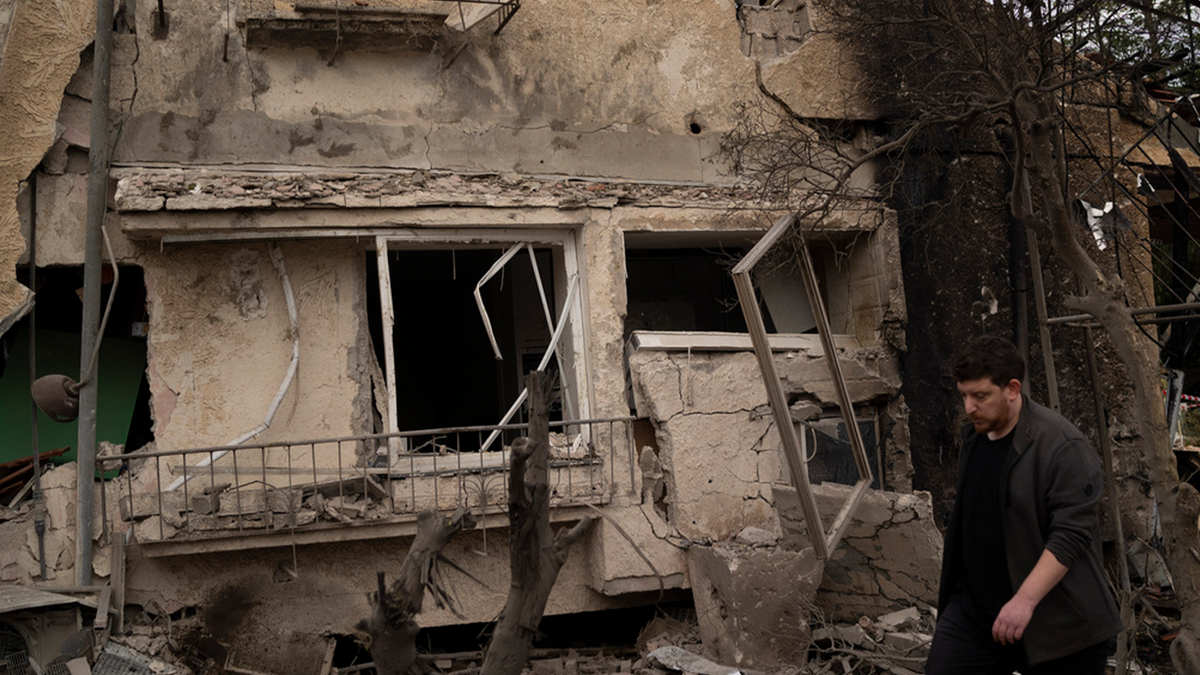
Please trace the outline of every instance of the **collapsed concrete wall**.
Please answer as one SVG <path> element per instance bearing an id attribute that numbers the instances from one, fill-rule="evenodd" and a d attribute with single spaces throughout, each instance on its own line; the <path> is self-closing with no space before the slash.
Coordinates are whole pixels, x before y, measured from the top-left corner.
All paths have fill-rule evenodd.
<path id="1" fill-rule="evenodd" d="M 862 617 L 874 617 L 884 613 L 915 607 L 926 609 L 936 608 L 943 539 L 934 521 L 932 496 L 928 492 L 902 493 L 872 490 L 864 497 L 841 544 L 825 562 L 824 571 L 814 602 L 824 617 L 835 621 L 856 622 Z M 785 546 L 802 549 L 809 546 L 808 530 L 794 488 L 782 486 L 774 490 Z M 849 496 L 849 487 L 825 483 L 813 489 L 826 529 Z"/>
<path id="2" fill-rule="evenodd" d="M 3 42 L 4 53 L 0 56 L 0 99 L 9 103 L 0 107 L 0 159 L 0 248 L 0 336 L 27 312 L 32 303 L 32 292 L 16 281 L 15 270 L 18 259 L 25 250 L 26 244 L 21 232 L 16 202 L 22 185 L 60 134 L 55 123 L 67 84 L 79 66 L 79 53 L 91 42 L 95 24 L 95 3 L 87 0 L 48 4 L 21 2 L 13 3 Z"/>
<path id="3" fill-rule="evenodd" d="M 629 359 L 639 411 L 655 422 L 658 451 L 666 478 L 667 519 L 686 537 L 728 539 L 745 527 L 764 523 L 771 512 L 773 483 L 787 480 L 778 436 L 766 405 L 766 395 L 753 353 L 669 352 L 638 350 Z M 776 356 L 776 366 L 796 403 L 792 408 L 806 417 L 836 404 L 832 383 L 815 340 L 808 351 L 792 351 Z M 900 382 L 893 362 L 875 349 L 848 349 L 843 369 L 855 404 L 888 400 L 896 395 Z M 907 473 L 904 464 L 886 467 L 885 476 Z"/>

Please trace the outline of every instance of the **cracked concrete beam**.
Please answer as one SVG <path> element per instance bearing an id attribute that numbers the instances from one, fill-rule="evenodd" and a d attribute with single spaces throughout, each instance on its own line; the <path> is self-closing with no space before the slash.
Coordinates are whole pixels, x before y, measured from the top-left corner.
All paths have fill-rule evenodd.
<path id="1" fill-rule="evenodd" d="M 0 63 L 0 100 L 14 103 L 0 107 L 0 152 L 5 161 L 0 162 L 0 335 L 5 332 L 31 307 L 32 291 L 16 281 L 16 265 L 27 244 L 21 234 L 16 202 L 20 184 L 27 178 L 56 140 L 56 122 L 66 87 L 79 65 L 79 53 L 91 42 L 95 24 L 95 3 L 88 0 L 65 0 L 54 3 L 21 2 L 15 5 L 6 40 L 3 59 Z"/>

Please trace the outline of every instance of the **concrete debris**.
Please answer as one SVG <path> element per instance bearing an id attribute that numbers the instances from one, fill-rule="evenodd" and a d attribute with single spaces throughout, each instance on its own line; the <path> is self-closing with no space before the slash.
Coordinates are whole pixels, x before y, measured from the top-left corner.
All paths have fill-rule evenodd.
<path id="1" fill-rule="evenodd" d="M 813 630 L 811 659 L 804 673 L 840 672 L 845 673 L 872 672 L 888 672 L 898 675 L 922 673 L 932 639 L 932 630 L 935 620 L 932 612 L 924 613 L 914 606 L 873 619 L 861 616 L 857 623 L 824 626 Z M 831 672 L 831 664 L 838 664 Z"/>
<path id="2" fill-rule="evenodd" d="M 722 666 L 681 648 L 672 646 L 664 646 L 650 653 L 647 658 L 652 662 L 670 669 L 698 675 L 741 675 L 739 669 L 727 666 Z"/>
<path id="3" fill-rule="evenodd" d="M 915 607 L 910 607 L 905 609 L 890 613 L 880 617 L 877 621 L 881 625 L 889 629 L 903 629 L 917 625 L 920 619 L 920 615 L 919 610 Z"/>
<path id="4" fill-rule="evenodd" d="M 173 675 L 187 671 L 181 667 L 154 657 L 155 651 L 148 655 L 142 651 L 121 644 L 114 639 L 110 639 L 103 649 L 89 672 L 93 675 Z M 157 645 L 160 651 L 167 641 L 164 637 Z"/>
<path id="5" fill-rule="evenodd" d="M 772 546 L 779 542 L 781 534 L 769 531 L 765 529 L 752 526 L 748 526 L 738 533 L 734 540 L 738 543 L 754 547 Z"/>
<path id="6" fill-rule="evenodd" d="M 863 499 L 839 547 L 825 564 L 825 574 L 815 600 L 824 615 L 833 621 L 851 622 L 862 616 L 879 616 L 914 606 L 924 609 L 936 605 L 940 568 L 928 563 L 942 558 L 942 537 L 934 522 L 931 495 L 923 492 L 909 494 L 870 490 Z M 807 532 L 795 490 L 789 486 L 776 486 L 773 492 L 784 532 L 783 545 L 802 549 L 808 545 Z M 825 484 L 812 488 L 822 517 L 830 520 L 838 513 L 850 490 L 848 486 Z"/>
<path id="7" fill-rule="evenodd" d="M 639 650 L 644 658 L 632 664 L 632 671 L 641 675 L 667 675 L 673 672 L 694 673 L 702 675 L 762 675 L 767 672 L 776 675 L 805 675 L 887 673 L 898 675 L 915 675 L 923 672 L 935 620 L 932 614 L 912 607 L 873 620 L 862 616 L 857 622 L 845 624 L 823 624 L 816 620 L 805 628 L 812 636 L 803 643 L 807 662 L 800 663 L 783 661 L 762 666 L 762 670 L 753 670 L 728 664 L 727 658 L 712 653 L 712 649 L 691 643 L 686 630 L 680 622 L 660 617 L 651 622 L 643 632 L 656 632 L 669 625 L 676 629 L 658 634 L 675 637 L 675 642 L 655 646 L 649 651 Z"/>
<path id="8" fill-rule="evenodd" d="M 763 668 L 784 663 L 802 666 L 807 651 L 814 596 L 823 576 L 824 564 L 808 549 L 799 551 L 759 548 L 740 550 L 723 544 L 710 547 L 691 547 L 687 553 L 689 574 L 703 641 L 709 652 L 714 652 L 722 660 L 742 667 Z"/>
<path id="9" fill-rule="evenodd" d="M 122 520 L 131 523 L 138 541 L 154 541 L 172 538 L 181 532 L 201 532 L 246 529 L 273 529 L 304 526 L 320 520 L 348 523 L 358 520 L 374 520 L 388 516 L 387 493 L 374 480 L 368 480 L 366 485 L 361 478 L 293 489 L 270 487 L 259 484 L 243 489 L 234 488 L 230 483 L 215 484 L 194 490 L 185 502 L 184 491 L 152 492 L 124 496 L 118 501 Z"/>
<path id="10" fill-rule="evenodd" d="M 687 621 L 665 616 L 657 616 L 643 628 L 638 637 L 636 647 L 639 654 L 645 656 L 661 647 L 671 645 L 678 646 L 693 645 L 702 649 L 699 629 L 694 615 L 689 617 Z"/>

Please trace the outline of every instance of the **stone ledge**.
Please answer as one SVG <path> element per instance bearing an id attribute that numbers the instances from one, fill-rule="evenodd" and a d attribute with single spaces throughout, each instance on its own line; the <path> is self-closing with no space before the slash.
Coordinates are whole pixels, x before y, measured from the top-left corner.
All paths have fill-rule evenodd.
<path id="1" fill-rule="evenodd" d="M 323 172 L 259 172 L 194 169 L 124 169 L 113 171 L 117 180 L 116 207 L 120 212 L 189 211 L 214 211 L 239 209 L 359 208 L 412 208 L 442 206 L 577 208 L 614 208 L 618 206 L 733 208 L 759 202 L 759 194 L 748 186 L 690 185 L 535 177 L 516 174 L 489 174 L 471 175 L 448 172 L 406 171 L 385 173 Z"/>

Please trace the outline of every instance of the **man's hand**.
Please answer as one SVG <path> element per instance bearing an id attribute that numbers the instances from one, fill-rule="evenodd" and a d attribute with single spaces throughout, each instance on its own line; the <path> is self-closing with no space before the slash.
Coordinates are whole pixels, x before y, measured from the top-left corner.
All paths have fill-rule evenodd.
<path id="1" fill-rule="evenodd" d="M 1012 644 L 1021 639 L 1030 620 L 1037 603 L 1032 602 L 1017 595 L 1008 601 L 1003 607 L 993 625 L 992 630 L 993 639 L 1004 645 Z"/>
<path id="2" fill-rule="evenodd" d="M 1066 575 L 1068 568 L 1061 564 L 1050 550 L 1044 550 L 1038 562 L 1012 598 L 1003 606 L 992 627 L 993 639 L 1003 644 L 1011 644 L 1021 639 L 1037 605 L 1054 586 Z"/>

